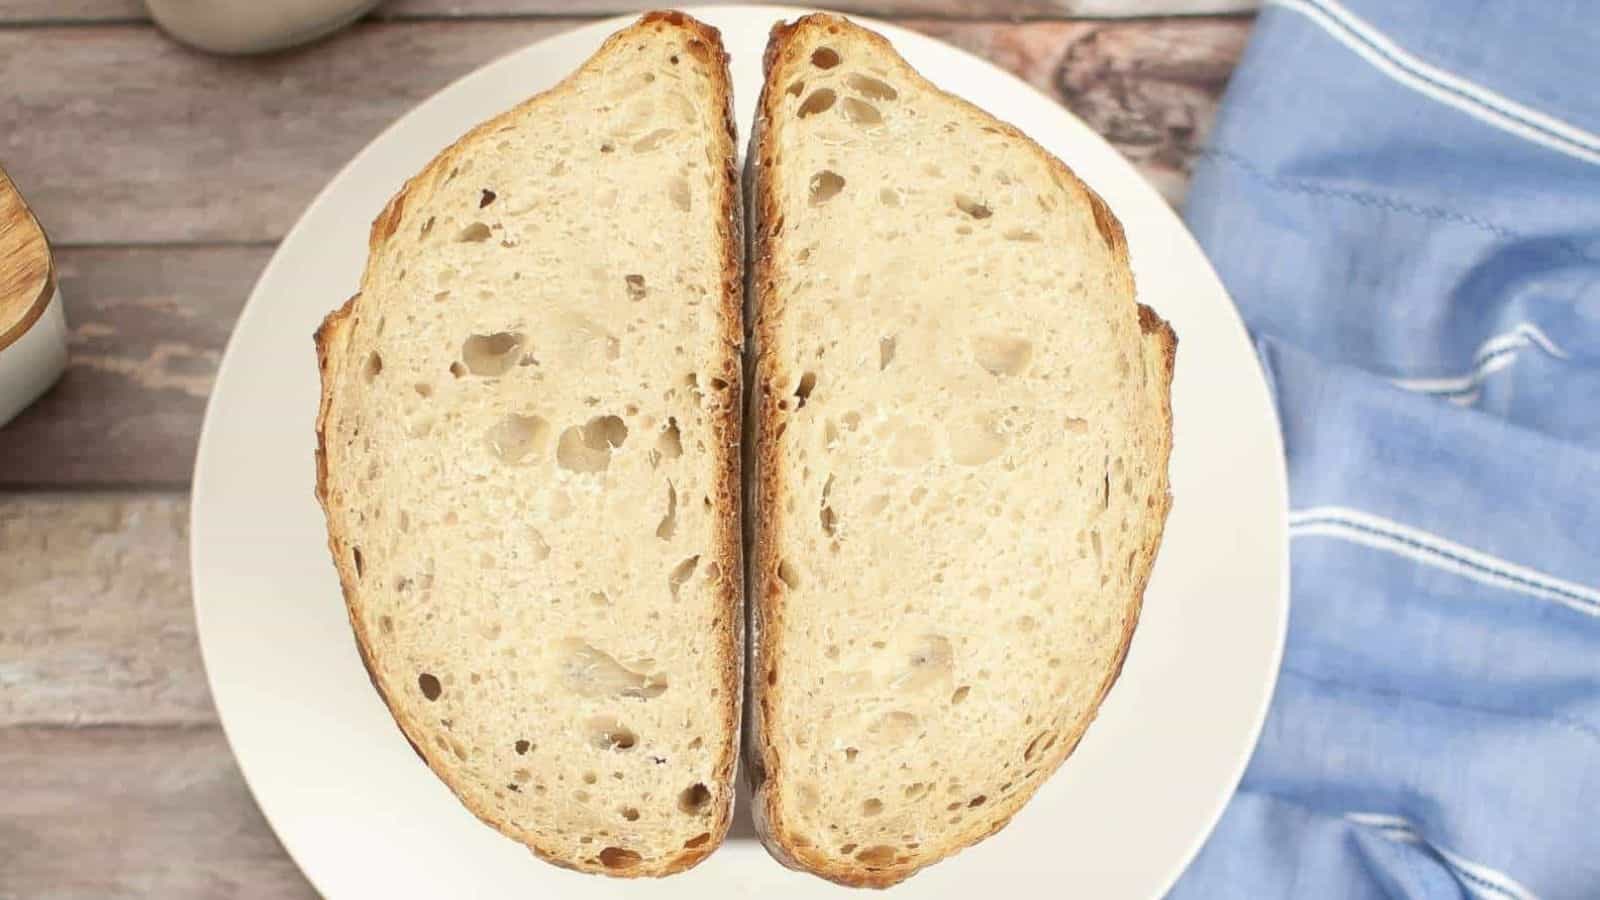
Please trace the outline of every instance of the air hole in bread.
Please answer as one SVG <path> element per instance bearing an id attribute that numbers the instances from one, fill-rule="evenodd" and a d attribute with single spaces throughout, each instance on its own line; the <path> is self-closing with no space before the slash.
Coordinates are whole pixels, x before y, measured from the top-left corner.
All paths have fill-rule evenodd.
<path id="1" fill-rule="evenodd" d="M 610 154 L 614 152 L 615 148 L 614 144 L 608 141 L 603 143 L 602 143 L 599 149 L 601 154 Z"/>
<path id="2" fill-rule="evenodd" d="M 672 205 L 680 211 L 687 212 L 691 210 L 691 198 L 690 189 L 687 179 L 680 175 L 671 177 L 668 181 L 668 192 Z"/>
<path id="3" fill-rule="evenodd" d="M 636 699 L 652 699 L 664 693 L 668 686 L 665 676 L 640 672 L 625 666 L 610 655 L 579 639 L 569 638 L 557 643 L 561 680 L 566 688 L 573 693 L 585 697 L 601 697 L 612 696 Z"/>
<path id="4" fill-rule="evenodd" d="M 977 795 L 968 802 L 967 806 L 970 808 L 976 808 L 981 806 L 985 803 L 987 799 L 985 795 Z"/>
<path id="5" fill-rule="evenodd" d="M 373 351 L 368 356 L 363 368 L 363 376 L 365 381 L 370 384 L 382 371 L 383 365 L 381 356 L 377 351 Z"/>
<path id="6" fill-rule="evenodd" d="M 711 791 L 702 783 L 696 783 L 681 791 L 678 797 L 678 807 L 681 812 L 691 815 L 702 815 L 709 811 L 711 803 Z"/>
<path id="7" fill-rule="evenodd" d="M 577 473 L 592 474 L 605 471 L 609 467 L 611 455 L 614 449 L 622 446 L 626 439 L 628 431 L 626 424 L 618 416 L 601 416 L 590 419 L 585 425 L 567 428 L 559 438 L 556 452 L 558 465 L 562 468 Z"/>
<path id="8" fill-rule="evenodd" d="M 836 173 L 828 170 L 823 170 L 812 175 L 809 184 L 809 205 L 816 206 L 825 203 L 840 193 L 845 184 L 845 179 Z"/>
<path id="9" fill-rule="evenodd" d="M 703 846 L 709 842 L 711 838 L 710 833 L 702 833 L 685 841 L 683 846 L 687 849 L 693 849 Z"/>
<path id="10" fill-rule="evenodd" d="M 632 850 L 611 846 L 602 850 L 599 855 L 599 860 L 606 869 L 621 870 L 631 868 L 639 864 L 642 860 L 640 854 Z"/>
<path id="11" fill-rule="evenodd" d="M 658 437 L 656 447 L 664 459 L 675 459 L 680 457 L 682 453 L 681 436 L 675 417 L 669 417 L 666 426 Z"/>
<path id="12" fill-rule="evenodd" d="M 900 664 L 892 676 L 889 685 L 894 691 L 915 692 L 931 686 L 948 677 L 953 670 L 954 650 L 950 640 L 943 635 L 930 633 L 917 636 L 904 643 L 898 648 L 902 655 Z"/>
<path id="13" fill-rule="evenodd" d="M 971 218 L 979 220 L 986 219 L 992 216 L 992 210 L 985 204 L 965 194 L 956 194 L 954 200 L 956 207 Z"/>
<path id="14" fill-rule="evenodd" d="M 1024 761 L 1032 761 L 1035 757 L 1044 754 L 1055 743 L 1055 735 L 1047 731 L 1037 735 L 1030 741 L 1023 754 Z"/>
<path id="15" fill-rule="evenodd" d="M 827 502 L 834 482 L 834 476 L 830 474 L 823 485 L 821 496 L 821 506 L 819 514 L 820 523 L 824 533 L 831 535 L 835 533 L 836 523 L 836 517 L 834 512 Z M 831 421 L 828 427 L 832 427 Z"/>
<path id="16" fill-rule="evenodd" d="M 826 111 L 834 105 L 836 98 L 835 92 L 828 88 L 822 88 L 814 91 L 803 100 L 797 111 L 797 115 L 801 118 L 812 116 Z"/>
<path id="17" fill-rule="evenodd" d="M 465 372 L 482 377 L 496 377 L 504 374 L 515 365 L 517 351 L 523 343 L 523 335 L 509 332 L 499 332 L 488 334 L 473 334 L 462 343 L 461 361 L 465 363 Z M 453 364 L 452 373 L 456 372 Z"/>
<path id="18" fill-rule="evenodd" d="M 791 82 L 785 92 L 790 96 L 798 97 L 804 92 L 805 82 L 802 78 Z"/>
<path id="19" fill-rule="evenodd" d="M 878 844 L 863 849 L 854 855 L 858 861 L 869 867 L 880 867 L 888 865 L 893 862 L 897 852 L 893 846 Z"/>
<path id="20" fill-rule="evenodd" d="M 626 820 L 631 822 L 636 821 L 640 818 L 640 813 L 635 807 L 622 807 L 619 811 L 621 816 Z"/>
<path id="21" fill-rule="evenodd" d="M 429 384 L 425 382 L 419 382 L 413 385 L 416 394 L 424 399 L 429 398 L 433 395 L 433 387 Z"/>
<path id="22" fill-rule="evenodd" d="M 676 600 L 682 585 L 688 582 L 692 577 L 700 557 L 696 555 L 684 560 L 675 566 L 669 574 L 669 586 L 672 597 Z"/>
<path id="23" fill-rule="evenodd" d="M 971 690 L 970 686 L 963 685 L 955 690 L 950 697 L 950 703 L 953 705 L 958 705 L 964 702 L 970 694 Z"/>
<path id="24" fill-rule="evenodd" d="M 779 562 L 776 573 L 779 580 L 790 590 L 798 590 L 801 579 L 797 568 L 790 560 L 784 559 Z"/>
<path id="25" fill-rule="evenodd" d="M 827 70 L 835 67 L 842 61 L 839 53 L 831 47 L 821 46 L 813 51 L 810 58 L 811 64 L 817 68 Z"/>
<path id="26" fill-rule="evenodd" d="M 804 407 L 814 389 L 817 382 L 817 375 L 810 371 L 803 373 L 794 394 L 797 399 L 795 409 L 798 410 Z"/>
<path id="27" fill-rule="evenodd" d="M 468 225 L 457 234 L 456 241 L 466 243 L 481 243 L 487 241 L 491 235 L 491 228 L 483 222 L 473 222 Z"/>
<path id="28" fill-rule="evenodd" d="M 670 139 L 675 133 L 675 129 L 667 128 L 658 128 L 647 133 L 633 142 L 631 149 L 637 153 L 644 153 L 657 149 L 663 141 Z"/>
<path id="29" fill-rule="evenodd" d="M 845 97 L 841 103 L 841 110 L 846 120 L 857 125 L 872 126 L 882 124 L 883 118 L 877 107 L 865 101 L 851 97 Z"/>
<path id="30" fill-rule="evenodd" d="M 1038 234 L 1030 230 L 1018 228 L 1013 228 L 1003 232 L 1003 238 L 1009 241 L 1020 242 L 1040 242 Z"/>
<path id="31" fill-rule="evenodd" d="M 352 561 L 356 576 L 359 580 L 363 576 L 364 572 L 364 558 L 362 552 L 359 547 L 352 547 Z"/>
<path id="32" fill-rule="evenodd" d="M 899 94 L 896 89 L 886 82 L 870 76 L 859 73 L 851 73 L 846 79 L 847 84 L 854 90 L 866 98 L 871 100 L 888 101 L 895 100 Z"/>
<path id="33" fill-rule="evenodd" d="M 976 466 L 992 461 L 1003 453 L 1007 445 L 1007 439 L 998 429 L 992 419 L 988 415 L 978 414 L 955 417 L 950 424 L 948 435 L 951 458 L 957 465 Z"/>
<path id="34" fill-rule="evenodd" d="M 632 301 L 642 301 L 647 295 L 644 276 L 636 274 L 630 274 L 625 276 L 626 289 L 628 298 Z"/>
<path id="35" fill-rule="evenodd" d="M 514 751 L 519 755 L 525 755 L 531 747 L 531 743 L 526 740 L 517 740 L 514 745 Z"/>
<path id="36" fill-rule="evenodd" d="M 902 743 L 909 740 L 915 736 L 919 725 L 919 720 L 917 716 L 909 712 L 901 710 L 895 710 L 880 715 L 868 727 L 868 732 L 875 741 L 881 744 L 893 745 Z"/>
<path id="37" fill-rule="evenodd" d="M 879 815 L 884 810 L 884 805 L 882 801 L 876 798 L 870 798 L 862 802 L 862 815 L 870 817 Z"/>
<path id="38" fill-rule="evenodd" d="M 531 453 L 543 451 L 548 444 L 550 433 L 550 425 L 542 417 L 510 414 L 488 429 L 484 438 L 495 458 L 504 463 L 517 463 Z"/>
<path id="39" fill-rule="evenodd" d="M 596 716 L 589 719 L 586 724 L 589 742 L 596 748 L 609 751 L 613 750 L 622 751 L 633 749 L 637 744 L 638 739 L 636 733 L 611 716 Z"/>
<path id="40" fill-rule="evenodd" d="M 655 533 L 658 539 L 670 541 L 674 534 L 677 522 L 677 497 L 674 485 L 669 480 L 668 487 L 667 509 L 659 523 Z"/>
<path id="41" fill-rule="evenodd" d="M 1067 416 L 1064 422 L 1064 429 L 1070 433 L 1081 434 L 1087 431 L 1088 424 L 1087 420 L 1079 417 Z"/>
<path id="42" fill-rule="evenodd" d="M 897 346 L 897 339 L 893 336 L 880 338 L 879 345 L 879 367 L 880 371 L 885 370 L 895 357 Z"/>
<path id="43" fill-rule="evenodd" d="M 442 694 L 442 685 L 437 677 L 429 673 L 421 673 L 418 677 L 418 686 L 425 698 L 430 701 L 436 701 Z"/>
<path id="44" fill-rule="evenodd" d="M 481 189 L 479 204 L 479 209 L 484 208 L 496 201 L 497 195 L 494 191 L 487 189 Z"/>
<path id="45" fill-rule="evenodd" d="M 853 853 L 857 849 L 858 845 L 854 843 L 845 843 L 840 848 L 840 853 L 846 855 Z"/>

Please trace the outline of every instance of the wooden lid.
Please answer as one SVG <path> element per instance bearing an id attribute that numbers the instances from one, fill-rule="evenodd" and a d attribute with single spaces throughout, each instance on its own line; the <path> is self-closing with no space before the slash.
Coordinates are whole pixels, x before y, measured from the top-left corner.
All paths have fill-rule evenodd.
<path id="1" fill-rule="evenodd" d="M 0 350 L 4 349 L 25 333 L 44 312 L 54 292 L 55 274 L 49 246 L 44 233 L 20 194 L 4 171 L 0 168 Z"/>

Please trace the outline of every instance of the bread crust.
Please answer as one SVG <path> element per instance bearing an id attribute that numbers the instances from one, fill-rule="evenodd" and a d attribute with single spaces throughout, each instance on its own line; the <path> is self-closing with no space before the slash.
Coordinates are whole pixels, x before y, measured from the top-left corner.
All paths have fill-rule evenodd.
<path id="1" fill-rule="evenodd" d="M 574 80 L 591 67 L 604 64 L 612 50 L 645 30 L 668 28 L 685 32 L 691 47 L 704 47 L 713 73 L 712 100 L 721 106 L 724 128 L 722 200 L 718 218 L 723 247 L 721 314 L 721 369 L 728 384 L 727 402 L 712 420 L 716 440 L 716 489 L 723 511 L 715 535 L 717 559 L 726 572 L 743 571 L 740 508 L 741 367 L 743 334 L 743 230 L 728 57 L 718 30 L 676 10 L 646 12 L 635 24 L 611 36 L 589 60 L 555 86 L 472 129 L 440 153 L 397 192 L 374 220 L 369 235 L 369 259 L 362 278 L 363 291 L 370 282 L 386 242 L 398 229 L 410 197 L 426 197 L 464 154 L 471 152 L 476 142 L 525 109 L 567 91 Z M 478 819 L 526 845 L 537 857 L 563 868 L 622 877 L 660 877 L 687 870 L 709 856 L 724 839 L 731 820 L 738 751 L 743 655 L 743 586 L 738 578 L 721 580 L 722 620 L 730 624 L 720 636 L 722 664 L 722 733 L 727 737 L 713 795 L 719 805 L 709 828 L 712 839 L 657 863 L 648 861 L 626 869 L 611 869 L 585 860 L 566 857 L 538 844 L 466 797 L 436 758 L 422 726 L 405 714 L 371 660 L 373 642 L 362 626 L 360 585 L 349 554 L 350 542 L 335 524 L 329 492 L 329 435 L 338 371 L 345 365 L 350 334 L 371 300 L 359 292 L 326 318 L 313 336 L 322 383 L 316 429 L 316 496 L 328 522 L 328 539 L 359 655 L 374 687 L 413 750 Z"/>
<path id="2" fill-rule="evenodd" d="M 999 831 L 1034 793 L 1019 791 L 996 809 L 997 817 L 946 846 L 923 849 L 922 855 L 905 864 L 881 866 L 839 864 L 789 833 L 778 785 L 779 749 L 765 738 L 783 683 L 763 676 L 775 665 L 773 644 L 762 635 L 784 623 L 784 585 L 778 574 L 783 484 L 787 480 L 775 435 L 786 417 L 774 388 L 788 378 L 777 359 L 768 352 L 781 306 L 775 293 L 774 248 L 782 239 L 771 175 L 774 149 L 769 143 L 771 123 L 777 112 L 794 46 L 812 28 L 868 41 L 899 60 L 888 39 L 837 16 L 820 13 L 773 25 L 764 56 L 764 81 L 748 152 L 751 306 L 746 315 L 751 363 L 750 406 L 746 421 L 747 587 L 749 624 L 745 743 L 746 769 L 752 790 L 752 811 L 758 835 L 769 852 L 783 864 L 847 886 L 887 888 Z M 1040 762 L 1044 782 L 1074 750 L 1122 670 L 1140 614 L 1143 597 L 1172 498 L 1165 491 L 1158 508 L 1150 511 L 1157 524 L 1138 556 L 1139 589 L 1129 598 L 1114 661 L 1083 718 L 1062 736 Z M 1129 294 L 1134 292 L 1124 229 L 1104 201 L 1065 165 L 1017 129 L 960 98 L 951 97 L 966 109 L 1035 149 L 1060 179 L 1082 190 L 1090 201 L 1096 227 L 1125 275 Z M 1169 325 L 1147 306 L 1137 306 L 1147 363 L 1161 379 L 1163 458 L 1170 452 L 1171 426 L 1170 388 L 1178 340 Z"/>

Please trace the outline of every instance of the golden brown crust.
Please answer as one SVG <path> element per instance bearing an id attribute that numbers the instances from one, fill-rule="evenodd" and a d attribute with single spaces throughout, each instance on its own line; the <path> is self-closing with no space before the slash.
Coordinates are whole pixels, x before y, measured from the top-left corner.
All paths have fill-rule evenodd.
<path id="1" fill-rule="evenodd" d="M 717 535 L 717 554 L 725 572 L 742 572 L 739 471 L 743 291 L 740 198 L 737 179 L 731 82 L 727 70 L 728 59 L 718 30 L 678 11 L 658 11 L 644 14 L 635 24 L 611 36 L 592 58 L 556 86 L 473 128 L 439 154 L 398 191 L 374 220 L 369 236 L 369 256 L 361 284 L 368 285 L 385 244 L 400 226 L 410 196 L 430 191 L 481 136 L 493 131 L 528 105 L 562 92 L 582 71 L 604 59 L 613 46 L 646 29 L 674 28 L 688 31 L 690 52 L 704 57 L 714 72 L 713 102 L 720 104 L 725 125 L 723 222 L 723 379 L 727 384 L 723 412 L 714 426 L 718 436 L 719 470 L 716 493 L 727 511 Z M 623 877 L 660 877 L 687 870 L 709 856 L 723 840 L 731 821 L 741 695 L 743 587 L 738 578 L 724 578 L 724 714 L 723 733 L 731 736 L 722 761 L 717 767 L 721 805 L 710 828 L 711 839 L 657 864 L 646 863 L 626 870 L 611 869 L 586 861 L 567 858 L 536 844 L 463 796 L 427 748 L 424 730 L 395 704 L 370 658 L 371 643 L 358 613 L 357 573 L 346 542 L 334 526 L 329 484 L 329 426 L 334 390 L 351 330 L 359 324 L 363 294 L 359 293 L 327 317 L 314 335 L 322 383 L 317 428 L 315 492 L 329 525 L 329 542 L 359 654 L 375 689 L 414 751 L 480 820 L 524 844 L 541 859 L 564 868 Z"/>
<path id="2" fill-rule="evenodd" d="M 764 82 L 748 153 L 751 224 L 750 242 L 753 310 L 746 317 L 753 363 L 746 458 L 754 471 L 746 471 L 750 566 L 747 576 L 750 629 L 746 753 L 757 833 L 769 852 L 783 864 L 847 886 L 886 888 L 1002 829 L 1034 793 L 1019 790 L 980 831 L 951 846 L 934 850 L 916 861 L 889 867 L 839 864 L 789 834 L 775 785 L 780 770 L 777 749 L 766 741 L 774 695 L 781 687 L 781 676 L 770 679 L 763 674 L 781 670 L 781 650 L 761 636 L 782 624 L 785 587 L 777 575 L 778 502 L 785 479 L 776 441 L 784 423 L 775 387 L 786 382 L 778 360 L 767 352 L 781 307 L 775 294 L 772 260 L 783 230 L 769 176 L 775 150 L 769 144 L 770 125 L 782 96 L 783 66 L 798 61 L 795 46 L 807 29 L 822 29 L 831 34 L 849 33 L 900 59 L 887 39 L 837 16 L 820 13 L 773 25 L 764 57 Z M 1035 790 L 1073 752 L 1121 671 L 1139 618 L 1144 591 L 1162 533 L 1158 526 L 1140 552 L 1141 582 L 1127 610 L 1113 664 L 1082 720 L 1062 735 L 1038 766 L 1046 775 L 1035 783 Z M 1096 228 L 1133 289 L 1128 247 L 1123 228 L 1104 201 L 1066 166 L 1019 130 L 958 97 L 951 99 L 1036 149 L 1064 189 L 1081 191 L 1091 206 Z M 1142 334 L 1157 334 L 1156 344 L 1163 356 L 1163 418 L 1170 446 L 1170 384 L 1177 341 L 1169 326 L 1147 307 L 1138 306 Z M 1150 514 L 1164 524 L 1171 496 L 1164 494 L 1162 504 Z"/>

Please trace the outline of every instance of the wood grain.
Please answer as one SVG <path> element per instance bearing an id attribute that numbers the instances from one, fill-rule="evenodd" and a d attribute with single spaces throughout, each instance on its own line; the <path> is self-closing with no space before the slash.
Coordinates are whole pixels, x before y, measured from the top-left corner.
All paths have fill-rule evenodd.
<path id="1" fill-rule="evenodd" d="M 358 149 L 393 119 L 458 76 L 498 56 L 574 24 L 562 21 L 476 21 L 362 25 L 301 51 L 253 59 L 219 59 L 180 49 L 146 26 L 0 30 L 0 82 L 14 87 L 17 97 L 0 107 L 0 134 L 9 135 L 7 166 L 57 244 L 273 241 L 280 238 L 318 188 Z M 1027 78 L 1101 126 L 1174 201 L 1180 195 L 1184 168 L 1245 38 L 1247 20 L 1222 19 L 1006 24 L 917 19 L 906 24 L 968 48 Z"/>
<path id="2" fill-rule="evenodd" d="M 0 736 L 8 725 L 96 725 L 106 723 L 211 723 L 216 721 L 197 650 L 188 578 L 187 497 L 181 494 L 0 494 L 0 646 Z"/>
<path id="3" fill-rule="evenodd" d="M 181 48 L 147 25 L 0 30 L 0 81 L 11 95 L 0 106 L 0 133 L 6 141 L 7 167 L 57 246 L 79 244 L 278 240 L 328 178 L 383 128 L 422 99 L 485 62 L 570 26 L 571 22 L 545 20 L 361 25 L 303 50 L 251 58 L 217 58 Z"/>
<path id="4" fill-rule="evenodd" d="M 166 728 L 107 727 L 78 729 L 0 728 L 0 898 L 39 900 L 109 900 L 113 898 L 260 898 L 264 900 L 298 900 L 317 896 L 283 850 L 253 802 L 219 730 L 213 726 Z"/>
<path id="5" fill-rule="evenodd" d="M 27 332 L 43 313 L 52 296 L 52 269 L 50 249 L 44 235 L 26 202 L 4 171 L 0 168 L 0 351 Z"/>
<path id="6" fill-rule="evenodd" d="M 1067 17 L 1119 17 L 1214 14 L 1254 9 L 1259 0 L 886 0 L 834 0 L 823 7 L 878 17 L 898 15 L 935 15 L 948 18 L 993 19 Z M 630 0 L 394 0 L 379 6 L 374 15 L 381 18 L 456 18 L 478 16 L 564 16 L 614 15 L 663 5 Z M 0 22 L 77 22 L 136 21 L 148 18 L 139 0 L 14 0 L 0 7 Z"/>
<path id="7" fill-rule="evenodd" d="M 255 278 L 270 255 L 271 247 L 158 246 L 109 248 L 67 248 L 57 252 L 57 264 L 69 330 L 68 370 L 54 388 L 0 431 L 0 486 L 143 484 L 181 487 L 188 484 L 204 406 L 223 346 Z M 312 365 L 309 337 L 306 358 L 295 363 Z"/>

